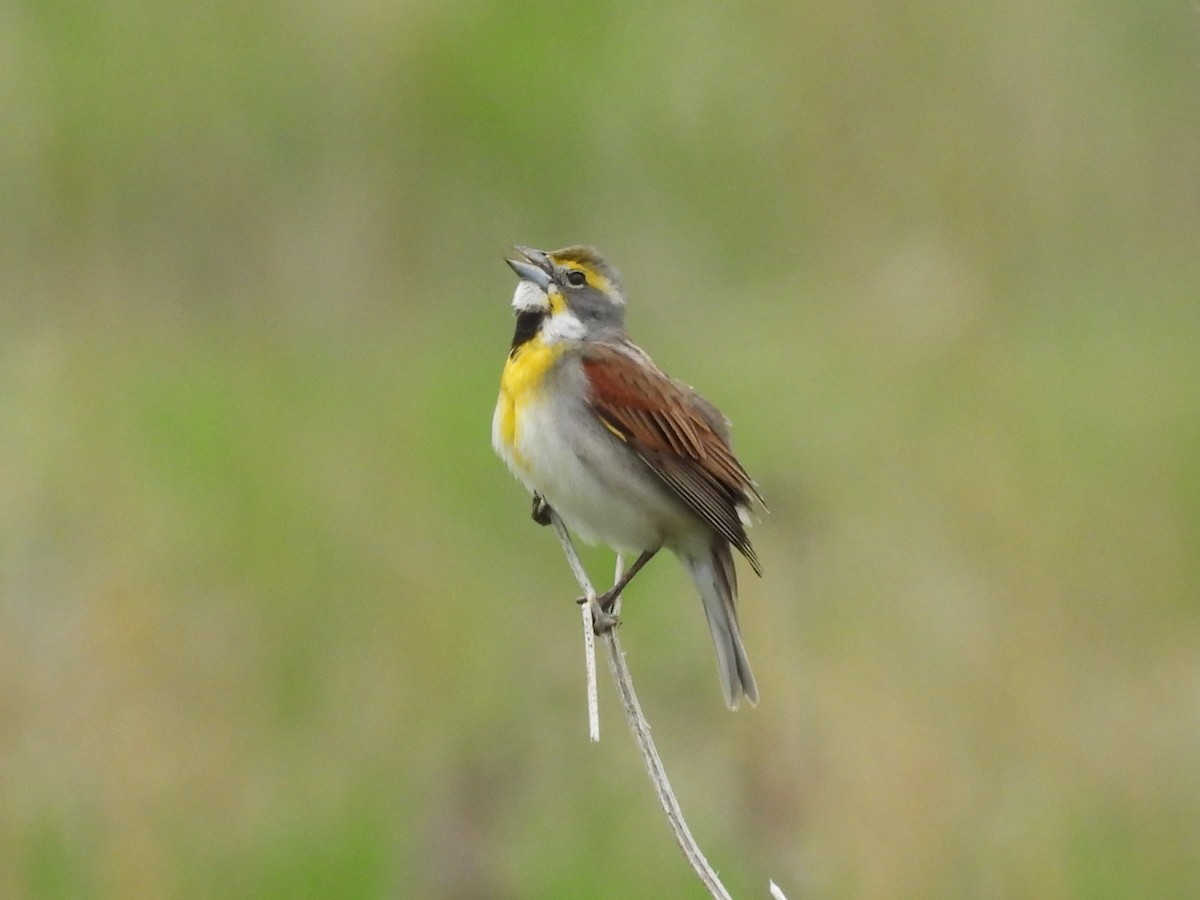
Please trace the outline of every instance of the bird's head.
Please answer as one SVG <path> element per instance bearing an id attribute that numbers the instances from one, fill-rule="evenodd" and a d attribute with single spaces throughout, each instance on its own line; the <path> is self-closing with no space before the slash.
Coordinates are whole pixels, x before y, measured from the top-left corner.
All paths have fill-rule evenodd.
<path id="1" fill-rule="evenodd" d="M 524 332 L 527 338 L 539 333 L 548 342 L 563 340 L 593 340 L 623 330 L 625 299 L 619 275 L 594 248 L 574 246 L 547 252 L 519 245 L 513 248 L 524 258 L 505 260 L 521 280 L 514 294 L 513 306 L 518 318 L 518 337 Z"/>

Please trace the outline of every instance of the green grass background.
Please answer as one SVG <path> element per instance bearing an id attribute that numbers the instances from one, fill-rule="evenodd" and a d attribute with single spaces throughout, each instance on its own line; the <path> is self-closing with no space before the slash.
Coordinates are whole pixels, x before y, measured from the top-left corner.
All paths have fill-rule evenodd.
<path id="1" fill-rule="evenodd" d="M 742 623 L 763 696 L 757 710 L 725 712 L 698 603 L 676 563 L 657 561 L 628 595 L 622 639 L 690 825 L 737 897 L 763 896 L 772 877 L 794 898 L 1128 898 L 1200 896 L 1200 18 L 1193 5 L 1135 0 L 984 3 L 372 3 L 43 2 L 0 6 L 0 896 L 9 897 L 701 897 L 656 808 L 610 689 L 603 685 L 603 743 L 587 744 L 575 587 L 552 536 L 529 522 L 527 498 L 489 451 L 490 412 L 511 329 L 508 244 L 597 243 L 622 269 L 631 292 L 630 329 L 659 362 L 721 405 L 773 511 L 754 533 L 767 576 L 743 578 Z M 612 560 L 590 554 L 598 581 Z"/>

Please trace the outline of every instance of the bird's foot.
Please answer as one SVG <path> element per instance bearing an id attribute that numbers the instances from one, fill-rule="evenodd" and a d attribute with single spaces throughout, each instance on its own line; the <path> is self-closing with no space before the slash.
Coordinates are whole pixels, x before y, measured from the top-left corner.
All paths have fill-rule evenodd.
<path id="1" fill-rule="evenodd" d="M 531 516 L 534 522 L 542 526 L 547 526 L 551 524 L 553 511 L 550 505 L 538 494 L 534 494 L 532 500 L 532 505 Z"/>
<path id="2" fill-rule="evenodd" d="M 593 629 L 595 634 L 600 635 L 606 634 L 621 624 L 619 617 L 611 611 L 615 602 L 615 596 L 610 596 L 611 592 L 595 597 L 595 603 L 593 607 Z M 588 602 L 588 597 L 577 598 L 577 603 L 582 605 Z"/>

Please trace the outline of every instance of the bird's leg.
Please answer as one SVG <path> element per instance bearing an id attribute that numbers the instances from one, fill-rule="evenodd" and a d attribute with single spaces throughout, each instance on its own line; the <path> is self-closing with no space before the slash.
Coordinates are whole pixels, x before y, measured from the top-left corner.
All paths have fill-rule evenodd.
<path id="1" fill-rule="evenodd" d="M 553 511 L 550 506 L 541 495 L 534 493 L 532 500 L 532 505 L 531 516 L 534 522 L 542 526 L 547 526 L 551 524 Z"/>
<path id="2" fill-rule="evenodd" d="M 643 552 L 638 558 L 613 586 L 603 594 L 596 598 L 597 607 L 594 612 L 593 625 L 595 633 L 601 635 L 610 631 L 620 624 L 619 617 L 611 612 L 617 598 L 624 589 L 641 568 L 656 554 L 658 550 L 649 550 Z M 587 598 L 580 598 L 577 602 L 582 604 L 587 602 Z"/>
<path id="3" fill-rule="evenodd" d="M 596 599 L 603 613 L 610 613 L 617 598 L 634 577 L 657 553 L 657 549 L 644 551 L 636 560 L 622 575 L 618 581 L 607 591 Z"/>
<path id="4" fill-rule="evenodd" d="M 659 551 L 648 550 L 642 552 L 642 556 L 638 557 L 613 586 L 596 598 L 596 607 L 592 617 L 592 627 L 596 634 L 601 635 L 616 628 L 620 623 L 620 619 L 613 613 L 612 608 L 620 594 L 643 566 L 650 562 Z M 585 595 L 576 601 L 585 604 L 588 600 Z"/>

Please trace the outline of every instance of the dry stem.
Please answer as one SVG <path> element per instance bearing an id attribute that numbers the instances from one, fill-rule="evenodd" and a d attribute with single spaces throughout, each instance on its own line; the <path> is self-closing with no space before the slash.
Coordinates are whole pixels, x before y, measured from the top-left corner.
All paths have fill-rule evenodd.
<path id="1" fill-rule="evenodd" d="M 730 896 L 693 837 L 687 825 L 652 739 L 649 725 L 642 712 L 617 634 L 614 626 L 602 634 L 611 670 L 634 737 L 657 796 L 673 833 L 690 864 L 713 897 L 719 900 L 731 900 Z M 595 687 L 592 632 L 593 606 L 596 602 L 596 594 L 565 528 L 556 513 L 551 512 L 552 523 L 574 574 L 586 597 L 584 608 L 584 626 L 589 639 L 585 639 L 589 673 L 589 731 L 593 740 L 598 740 L 598 711 L 593 716 Z M 614 581 L 621 576 L 624 561 L 618 556 Z M 619 611 L 619 597 L 613 611 Z"/>

